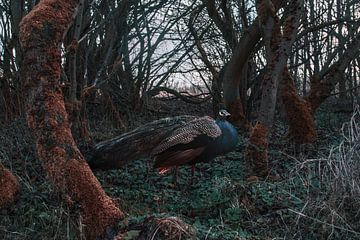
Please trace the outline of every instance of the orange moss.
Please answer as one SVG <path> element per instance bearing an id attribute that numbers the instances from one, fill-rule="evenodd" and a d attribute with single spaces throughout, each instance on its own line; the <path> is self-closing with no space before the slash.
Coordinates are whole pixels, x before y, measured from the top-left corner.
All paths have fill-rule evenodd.
<path id="1" fill-rule="evenodd" d="M 311 80 L 311 87 L 309 95 L 304 99 L 309 103 L 310 107 L 311 105 L 311 110 L 312 114 L 314 114 L 324 100 L 330 96 L 334 86 L 328 78 L 335 77 L 335 73 L 334 71 L 330 71 L 327 76 L 322 79 L 321 79 L 317 76 L 313 76 Z"/>
<path id="2" fill-rule="evenodd" d="M 230 119 L 231 122 L 238 127 L 240 131 L 244 132 L 248 130 L 249 129 L 249 125 L 247 120 L 246 119 L 241 101 L 242 100 L 238 99 L 229 104 L 229 110 L 231 114 Z"/>
<path id="3" fill-rule="evenodd" d="M 281 95 L 285 109 L 288 123 L 289 127 L 288 137 L 293 141 L 297 143 L 310 143 L 315 141 L 317 137 L 314 120 L 311 110 L 310 104 L 306 101 L 300 98 L 297 93 L 295 87 L 294 82 L 286 66 L 283 73 L 283 85 L 281 91 Z"/>
<path id="4" fill-rule="evenodd" d="M 116 203 L 109 197 L 104 192 L 98 181 L 94 176 L 87 163 L 82 157 L 78 156 L 78 157 L 66 161 L 64 168 L 64 171 L 67 175 L 67 180 L 65 184 L 66 188 L 72 193 L 72 198 L 79 202 L 81 198 L 81 203 L 83 222 L 85 226 L 85 231 L 87 234 L 88 239 L 93 239 L 105 233 L 107 228 L 114 226 L 119 220 L 124 218 L 124 214 L 116 207 Z"/>
<path id="5" fill-rule="evenodd" d="M 276 9 L 272 2 L 273 1 L 265 0 L 263 1 L 258 1 L 256 6 L 259 18 L 261 23 L 265 23 L 269 15 L 272 16 L 274 16 L 276 13 Z"/>
<path id="6" fill-rule="evenodd" d="M 12 204 L 15 201 L 19 191 L 19 184 L 15 176 L 0 163 L 0 209 L 5 208 Z"/>
<path id="7" fill-rule="evenodd" d="M 248 145 L 245 151 L 245 156 L 246 162 L 248 169 L 252 172 L 248 175 L 254 175 L 263 177 L 267 176 L 269 171 L 268 166 L 268 142 L 267 135 L 268 131 L 266 126 L 261 123 L 257 123 L 253 128 L 250 137 Z"/>
<path id="8" fill-rule="evenodd" d="M 38 155 L 43 162 L 49 178 L 57 189 L 66 196 L 65 201 L 76 203 L 80 205 L 87 239 L 95 239 L 103 236 L 108 228 L 113 226 L 119 220 L 125 216 L 116 206 L 112 199 L 106 195 L 84 159 L 76 145 L 72 135 L 61 89 L 58 83 L 61 71 L 60 65 L 61 61 L 59 47 L 64 33 L 71 22 L 74 10 L 79 1 L 73 0 L 43 0 L 25 17 L 20 25 L 20 39 L 24 54 L 24 77 L 28 92 L 27 97 L 29 109 L 27 113 L 27 121 L 35 136 Z M 72 112 L 79 108 L 77 104 L 72 104 Z"/>

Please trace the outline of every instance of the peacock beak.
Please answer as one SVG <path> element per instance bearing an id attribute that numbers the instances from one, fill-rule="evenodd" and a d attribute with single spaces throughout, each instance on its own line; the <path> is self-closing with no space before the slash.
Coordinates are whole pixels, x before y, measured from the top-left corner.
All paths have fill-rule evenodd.
<path id="1" fill-rule="evenodd" d="M 231 115 L 227 110 L 223 109 L 222 108 L 219 112 L 219 117 L 224 119 Z"/>
<path id="2" fill-rule="evenodd" d="M 226 117 L 231 116 L 231 114 L 227 111 L 225 109 L 224 113 Z"/>

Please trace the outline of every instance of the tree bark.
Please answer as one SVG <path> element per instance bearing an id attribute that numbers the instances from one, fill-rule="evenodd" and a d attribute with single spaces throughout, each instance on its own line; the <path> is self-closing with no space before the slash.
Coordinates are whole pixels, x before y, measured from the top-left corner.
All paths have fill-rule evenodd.
<path id="1" fill-rule="evenodd" d="M 233 22 L 231 16 L 230 11 L 226 3 L 226 1 L 222 1 L 221 8 L 224 14 L 223 18 L 219 13 L 216 7 L 216 1 L 214 0 L 204 0 L 203 2 L 205 3 L 209 17 L 212 19 L 221 32 L 225 41 L 229 46 L 232 50 L 236 47 L 237 43 L 237 41 L 233 25 Z"/>
<path id="2" fill-rule="evenodd" d="M 281 86 L 281 95 L 285 110 L 288 124 L 289 124 L 288 138 L 293 141 L 300 144 L 305 143 L 310 143 L 316 140 L 317 136 L 314 119 L 311 111 L 311 107 L 309 103 L 301 98 L 297 93 L 295 86 L 294 81 L 289 72 L 287 67 L 284 67 L 283 78 Z"/>
<path id="3" fill-rule="evenodd" d="M 60 46 L 62 39 L 73 19 L 72 18 L 79 0 L 42 0 L 22 21 L 20 25 L 20 40 L 24 55 L 23 65 L 24 81 L 28 90 L 27 97 L 28 110 L 27 115 L 27 122 L 35 137 L 38 155 L 42 161 L 49 178 L 56 188 L 59 191 L 76 203 L 80 205 L 81 213 L 85 227 L 85 232 L 87 239 L 96 239 L 110 232 L 105 230 L 111 227 L 118 221 L 124 217 L 123 213 L 119 210 L 111 198 L 106 195 L 84 159 L 76 145 L 72 136 L 59 82 L 61 71 L 61 59 Z"/>
<path id="4" fill-rule="evenodd" d="M 11 16 L 11 20 L 12 36 L 14 44 L 15 51 L 16 57 L 15 59 L 18 67 L 21 66 L 21 62 L 22 58 L 20 49 L 18 36 L 19 32 L 19 24 L 23 16 L 24 6 L 24 0 L 11 0 L 10 2 Z"/>
<path id="5" fill-rule="evenodd" d="M 262 25 L 265 44 L 267 63 L 267 71 L 265 74 L 262 84 L 262 97 L 258 121 L 262 123 L 269 129 L 272 127 L 276 104 L 277 92 L 279 84 L 282 78 L 282 74 L 291 50 L 292 43 L 294 42 L 298 26 L 301 9 L 300 1 L 292 1 L 290 4 L 289 14 L 284 25 L 283 34 L 281 33 L 279 19 L 276 15 L 275 9 L 271 2 L 262 1 L 257 6 L 260 21 Z"/>
<path id="6" fill-rule="evenodd" d="M 19 184 L 15 176 L 7 169 L 0 163 L 0 210 L 9 206 L 15 201 L 17 196 L 19 192 Z"/>
<path id="7" fill-rule="evenodd" d="M 267 150 L 268 136 L 273 123 L 275 112 L 278 86 L 282 78 L 282 74 L 293 43 L 295 39 L 296 33 L 298 27 L 301 10 L 301 0 L 295 0 L 289 3 L 289 14 L 284 24 L 283 33 L 281 33 L 279 18 L 276 14 L 276 9 L 271 1 L 266 1 L 262 0 L 257 3 L 257 8 L 259 20 L 262 28 L 262 33 L 265 44 L 266 56 L 267 62 L 266 71 L 262 83 L 262 96 L 259 115 L 257 124 L 253 130 L 250 137 L 249 143 L 245 151 L 246 159 L 254 174 L 260 176 L 265 176 L 268 172 L 267 166 L 268 164 Z"/>
<path id="8" fill-rule="evenodd" d="M 253 49 L 260 39 L 261 37 L 260 30 L 257 23 L 254 22 L 248 29 L 248 30 L 240 40 L 240 41 L 234 52 L 232 57 L 226 67 L 223 80 L 224 100 L 226 107 L 230 111 L 231 115 L 231 121 L 236 125 L 244 130 L 248 128 L 248 124 L 245 115 L 243 106 L 241 101 L 240 92 L 240 86 L 242 82 L 242 77 L 243 69 L 245 66 Z"/>
<path id="9" fill-rule="evenodd" d="M 68 57 L 69 64 L 68 65 L 68 75 L 70 79 L 70 84 L 68 97 L 65 104 L 71 126 L 73 136 L 77 139 L 82 139 L 89 140 L 90 138 L 87 126 L 87 123 L 84 111 L 85 106 L 81 94 L 77 94 L 81 91 L 84 80 L 83 64 L 81 61 L 81 51 L 84 46 L 81 46 L 79 42 L 81 32 L 83 28 L 84 14 L 85 0 L 80 0 L 77 10 L 77 14 L 74 23 L 71 34 L 68 33 L 70 42 L 67 48 L 69 56 Z"/>
<path id="10" fill-rule="evenodd" d="M 245 152 L 246 166 L 249 171 L 250 175 L 262 176 L 263 177 L 267 176 L 269 172 L 268 163 L 268 140 L 267 136 L 268 134 L 268 130 L 266 126 L 261 123 L 257 123 L 253 128 L 250 137 L 248 145 Z"/>

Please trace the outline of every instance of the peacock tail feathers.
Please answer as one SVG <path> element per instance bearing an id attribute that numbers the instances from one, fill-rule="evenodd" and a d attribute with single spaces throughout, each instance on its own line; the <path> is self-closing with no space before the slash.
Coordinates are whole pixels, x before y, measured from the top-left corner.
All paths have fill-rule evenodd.
<path id="1" fill-rule="evenodd" d="M 137 159 L 150 154 L 153 149 L 177 128 L 180 128 L 190 121 L 196 118 L 196 116 L 184 115 L 171 118 L 165 118 L 148 123 L 129 132 L 120 135 L 111 139 L 100 142 L 94 146 L 94 148 L 89 158 L 89 164 L 92 168 L 109 169 L 114 169 L 122 166 L 135 159 Z"/>

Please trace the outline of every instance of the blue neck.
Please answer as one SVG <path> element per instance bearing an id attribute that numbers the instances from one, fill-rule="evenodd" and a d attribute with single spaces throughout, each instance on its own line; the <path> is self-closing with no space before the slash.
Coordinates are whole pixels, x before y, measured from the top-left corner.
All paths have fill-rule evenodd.
<path id="1" fill-rule="evenodd" d="M 224 154 L 229 152 L 235 150 L 237 145 L 239 141 L 239 139 L 237 131 L 234 126 L 230 123 L 223 119 L 219 119 L 215 121 L 222 131 L 222 135 L 216 139 L 216 143 L 219 147 L 217 149 L 217 154 Z"/>

